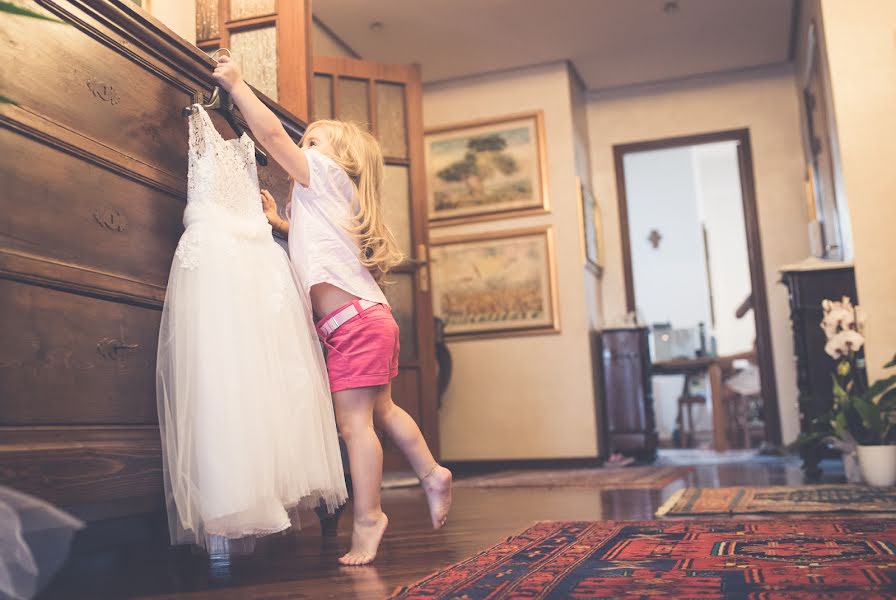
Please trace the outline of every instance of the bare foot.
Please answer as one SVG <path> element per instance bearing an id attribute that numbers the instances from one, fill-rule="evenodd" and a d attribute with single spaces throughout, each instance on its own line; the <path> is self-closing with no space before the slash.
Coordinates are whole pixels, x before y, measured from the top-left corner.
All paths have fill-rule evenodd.
<path id="1" fill-rule="evenodd" d="M 447 469 L 441 466 L 437 466 L 420 481 L 425 492 L 434 529 L 439 529 L 445 524 L 452 500 L 452 473 Z"/>
<path id="2" fill-rule="evenodd" d="M 366 565 L 373 561 L 376 555 L 378 547 L 388 523 L 388 517 L 381 511 L 379 516 L 368 521 L 354 521 L 353 526 L 352 544 L 350 551 L 339 559 L 339 563 L 350 566 Z"/>

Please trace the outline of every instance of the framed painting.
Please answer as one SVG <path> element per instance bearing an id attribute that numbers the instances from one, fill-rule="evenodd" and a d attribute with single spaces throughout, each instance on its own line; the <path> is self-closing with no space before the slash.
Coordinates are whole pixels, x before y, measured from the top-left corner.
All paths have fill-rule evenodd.
<path id="1" fill-rule="evenodd" d="M 602 271 L 602 237 L 599 207 L 589 188 L 577 178 L 579 197 L 579 211 L 581 230 L 581 243 L 585 265 L 596 274 L 600 275 Z"/>
<path id="2" fill-rule="evenodd" d="M 431 261 L 434 313 L 444 320 L 446 337 L 456 339 L 556 333 L 560 331 L 552 229 L 548 226 L 534 228 L 432 240 L 431 245 Z"/>
<path id="3" fill-rule="evenodd" d="M 547 189 L 543 118 L 542 111 L 433 129 L 425 131 L 425 153 L 427 172 L 427 190 L 428 212 L 431 227 L 518 216 L 546 213 L 550 210 Z"/>

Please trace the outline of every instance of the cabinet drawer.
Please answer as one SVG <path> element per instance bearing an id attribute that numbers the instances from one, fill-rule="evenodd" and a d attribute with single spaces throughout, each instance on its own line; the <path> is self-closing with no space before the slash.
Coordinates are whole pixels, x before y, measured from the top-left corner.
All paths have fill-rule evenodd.
<path id="1" fill-rule="evenodd" d="M 36 19 L 6 18 L 0 33 L 0 45 L 6 50 L 0 68 L 0 78 L 4 83 L 4 95 L 28 110 L 175 177 L 186 177 L 187 126 L 179 111 L 190 101 L 190 93 L 162 72 L 137 63 L 125 46 L 112 47 L 91 32 L 88 36 L 79 26 L 67 26 Z"/>
<path id="2" fill-rule="evenodd" d="M 160 439 L 158 429 L 154 427 L 111 427 L 99 428 L 73 427 L 39 428 L 18 427 L 0 429 L 0 481 L 16 489 L 39 497 L 59 506 L 70 508 L 87 505 L 115 503 L 123 514 L 133 514 L 164 507 Z"/>
<path id="3" fill-rule="evenodd" d="M 0 195 L 0 250 L 9 249 L 119 275 L 126 278 L 162 287 L 166 285 L 174 250 L 182 230 L 184 201 L 158 189 L 131 179 L 7 129 L 0 129 L 0 146 L 14 151 L 0 153 L 0 178 L 4 183 L 4 193 Z"/>
<path id="4" fill-rule="evenodd" d="M 161 311 L 103 300 L 8 280 L 0 280 L 0 328 L 4 335 L 0 347 L 0 425 L 43 424 L 149 424 L 157 422 L 155 394 L 155 361 Z"/>

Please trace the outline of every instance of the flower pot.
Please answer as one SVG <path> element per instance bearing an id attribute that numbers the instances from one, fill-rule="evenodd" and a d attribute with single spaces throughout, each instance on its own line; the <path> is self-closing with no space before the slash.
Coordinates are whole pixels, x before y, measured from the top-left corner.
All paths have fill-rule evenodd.
<path id="1" fill-rule="evenodd" d="M 866 483 L 871 486 L 882 487 L 893 486 L 896 482 L 896 445 L 884 445 L 868 446 L 858 445 L 857 450 L 861 470 Z"/>

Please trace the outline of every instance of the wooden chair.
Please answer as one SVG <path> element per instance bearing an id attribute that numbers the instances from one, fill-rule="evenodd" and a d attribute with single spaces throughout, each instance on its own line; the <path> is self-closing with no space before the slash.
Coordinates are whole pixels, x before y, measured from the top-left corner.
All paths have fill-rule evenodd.
<path id="1" fill-rule="evenodd" d="M 756 402 L 761 396 L 761 390 L 754 394 L 741 394 L 726 383 L 739 372 L 734 365 L 737 361 L 745 360 L 755 365 L 757 361 L 757 353 L 755 348 L 747 352 L 718 358 L 718 361 L 722 371 L 722 403 L 725 407 L 728 427 L 728 439 L 740 439 L 744 448 L 751 448 L 754 429 L 751 425 L 752 404 Z"/>

